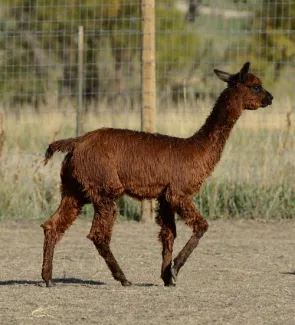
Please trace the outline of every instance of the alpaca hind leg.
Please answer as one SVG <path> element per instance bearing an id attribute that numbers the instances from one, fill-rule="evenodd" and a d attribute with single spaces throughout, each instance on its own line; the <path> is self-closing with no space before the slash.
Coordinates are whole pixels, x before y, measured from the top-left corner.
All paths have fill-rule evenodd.
<path id="1" fill-rule="evenodd" d="M 131 282 L 127 280 L 123 272 L 117 262 L 111 251 L 110 246 L 112 231 L 117 212 L 116 209 L 116 205 L 114 201 L 110 199 L 102 199 L 97 203 L 93 203 L 94 207 L 95 213 L 92 225 L 90 232 L 87 237 L 92 240 L 99 253 L 104 259 L 112 274 L 115 280 L 120 281 L 123 286 L 127 286 L 131 285 Z"/>
<path id="2" fill-rule="evenodd" d="M 62 200 L 59 207 L 55 213 L 43 224 L 41 226 L 44 230 L 44 241 L 43 256 L 42 273 L 42 277 L 45 282 L 47 287 L 51 287 L 55 284 L 52 280 L 52 267 L 54 251 L 55 246 L 61 238 L 64 233 L 71 225 L 78 215 L 83 205 L 83 201 L 76 198 L 72 196 L 65 196 Z"/>
<path id="3" fill-rule="evenodd" d="M 184 220 L 187 225 L 192 228 L 193 234 L 183 248 L 175 258 L 173 262 L 173 266 L 171 270 L 172 276 L 175 282 L 176 281 L 178 273 L 180 269 L 185 263 L 193 251 L 198 245 L 200 239 L 208 229 L 208 223 L 197 211 L 191 200 L 187 199 L 182 199 L 178 207 L 178 213 L 183 221 Z"/>
<path id="4" fill-rule="evenodd" d="M 161 228 L 159 235 L 159 239 L 162 243 L 162 259 L 163 257 L 161 272 L 161 277 L 164 282 L 164 286 L 171 286 L 175 285 L 171 273 L 172 258 L 173 246 L 176 235 L 175 215 L 173 210 L 171 206 L 164 197 L 158 199 L 159 206 L 157 213 L 158 213 L 157 218 L 157 222 Z"/>

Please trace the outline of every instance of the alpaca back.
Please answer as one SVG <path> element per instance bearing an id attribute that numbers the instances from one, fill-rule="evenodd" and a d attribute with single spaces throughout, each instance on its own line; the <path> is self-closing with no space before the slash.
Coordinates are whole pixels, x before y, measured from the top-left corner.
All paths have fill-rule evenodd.
<path id="1" fill-rule="evenodd" d="M 146 198 L 158 196 L 167 186 L 171 186 L 178 191 L 192 194 L 198 191 L 200 186 L 200 178 L 206 175 L 207 166 L 200 157 L 204 156 L 205 149 L 189 139 L 178 138 L 164 135 L 126 130 L 114 129 L 100 129 L 89 133 L 79 139 L 75 144 L 70 163 L 73 167 L 73 174 L 84 187 L 89 183 L 96 184 L 102 184 L 105 188 L 107 183 L 112 182 L 112 186 L 118 187 L 119 185 L 123 187 L 125 193 L 138 198 L 142 196 Z"/>

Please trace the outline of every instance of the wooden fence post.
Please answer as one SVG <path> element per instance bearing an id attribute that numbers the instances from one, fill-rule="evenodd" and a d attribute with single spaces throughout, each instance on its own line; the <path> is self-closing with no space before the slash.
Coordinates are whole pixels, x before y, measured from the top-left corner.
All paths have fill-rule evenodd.
<path id="1" fill-rule="evenodd" d="M 142 54 L 141 79 L 142 99 L 141 130 L 147 132 L 155 132 L 155 113 L 156 93 L 155 70 L 155 0 L 141 0 L 141 14 L 142 22 L 141 26 L 142 38 Z M 141 220 L 145 222 L 148 221 L 153 220 L 155 213 L 155 201 L 143 201 L 141 207 Z"/>

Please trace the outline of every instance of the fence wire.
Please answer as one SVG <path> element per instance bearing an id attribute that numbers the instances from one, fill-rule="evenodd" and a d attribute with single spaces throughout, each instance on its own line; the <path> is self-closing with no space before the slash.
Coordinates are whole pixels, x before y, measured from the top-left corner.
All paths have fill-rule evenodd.
<path id="1" fill-rule="evenodd" d="M 57 104 L 65 100 L 75 101 L 77 94 L 77 49 L 77 35 L 79 26 L 83 26 L 85 31 L 84 46 L 84 66 L 83 93 L 86 109 L 92 108 L 96 111 L 109 110 L 117 107 L 139 109 L 141 86 L 140 80 L 141 60 L 141 28 L 140 1 L 132 0 L 91 0 L 83 1 L 61 0 L 2 0 L 0 6 L 0 82 L 1 106 L 12 111 L 17 107 L 20 112 L 24 106 L 31 106 L 37 110 L 49 110 L 48 104 L 55 100 Z M 295 2 L 262 0 L 258 1 L 178 0 L 157 0 L 156 5 L 156 42 L 157 98 L 163 108 L 169 108 L 170 103 L 178 103 L 186 99 L 186 104 L 194 105 L 194 99 L 215 97 L 222 87 L 213 78 L 212 70 L 216 67 L 235 71 L 247 60 L 251 61 L 253 70 L 259 74 L 266 84 L 274 88 L 280 87 L 281 96 L 293 96 L 295 41 Z"/>

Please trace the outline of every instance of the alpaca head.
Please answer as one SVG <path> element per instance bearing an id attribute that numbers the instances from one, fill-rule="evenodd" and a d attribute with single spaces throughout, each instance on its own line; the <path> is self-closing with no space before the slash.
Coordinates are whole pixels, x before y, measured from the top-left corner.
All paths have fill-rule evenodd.
<path id="1" fill-rule="evenodd" d="M 261 107 L 265 107 L 272 104 L 273 96 L 266 90 L 262 87 L 261 80 L 253 74 L 248 72 L 249 71 L 250 63 L 246 62 L 238 73 L 234 74 L 230 74 L 216 69 L 214 71 L 218 78 L 227 83 L 229 88 L 234 88 L 238 96 L 242 98 L 244 106 L 243 108 L 250 110 L 255 110 Z"/>

